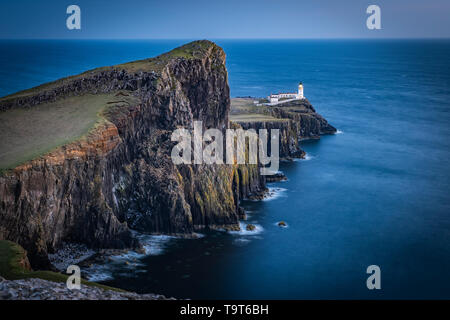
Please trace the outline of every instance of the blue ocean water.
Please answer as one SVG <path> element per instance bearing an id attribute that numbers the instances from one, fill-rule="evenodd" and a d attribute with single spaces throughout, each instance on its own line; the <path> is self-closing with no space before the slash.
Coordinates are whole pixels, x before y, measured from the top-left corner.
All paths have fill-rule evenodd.
<path id="1" fill-rule="evenodd" d="M 320 114 L 341 131 L 337 134 L 301 144 L 308 154 L 308 159 L 282 164 L 280 168 L 290 180 L 269 185 L 275 192 L 276 197 L 260 202 L 246 201 L 242 203 L 249 215 L 248 223 L 257 224 L 257 233 L 208 232 L 200 239 L 191 240 L 163 237 L 148 237 L 150 256 L 125 256 L 106 266 L 98 266 L 92 277 L 105 279 L 105 283 L 140 292 L 155 292 L 182 298 L 271 298 L 275 299 L 320 298 L 450 298 L 450 138 L 450 40 L 216 40 L 227 52 L 227 65 L 232 96 L 265 96 L 271 92 L 294 90 L 299 80 L 304 82 L 306 96 Z M 96 67 L 150 57 L 186 42 L 182 40 L 161 41 L 0 41 L 0 96 Z M 374 264 L 381 267 L 381 290 L 367 290 L 366 285 L 366 267 Z M 288 228 L 280 228 L 275 224 L 281 220 L 288 222 Z M 136 259 L 136 263 L 124 264 L 125 259 Z"/>

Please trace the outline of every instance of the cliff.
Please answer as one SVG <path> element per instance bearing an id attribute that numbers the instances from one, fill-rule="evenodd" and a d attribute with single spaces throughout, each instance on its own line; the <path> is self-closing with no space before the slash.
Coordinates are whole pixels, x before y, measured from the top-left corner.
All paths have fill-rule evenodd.
<path id="1" fill-rule="evenodd" d="M 227 166 L 189 165 L 175 166 L 170 159 L 170 151 L 174 143 L 170 141 L 171 132 L 178 127 L 192 128 L 194 120 L 202 120 L 205 128 L 228 128 L 230 102 L 224 51 L 210 41 L 196 41 L 155 58 L 94 70 L 47 84 L 0 99 L 0 117 L 7 119 L 12 130 L 23 125 L 27 118 L 32 120 L 16 134 L 2 131 L 2 173 L 0 177 L 0 238 L 17 242 L 27 250 L 32 268 L 49 268 L 48 254 L 57 249 L 63 241 L 84 243 L 93 248 L 130 248 L 140 246 L 130 233 L 130 228 L 142 231 L 190 235 L 194 230 L 206 227 L 239 229 L 238 219 L 242 214 L 239 204 L 240 199 L 265 192 L 265 183 L 256 166 Z M 34 136 L 33 144 L 40 148 L 29 154 L 20 148 L 30 140 L 30 131 Z M 88 108 L 76 118 L 70 118 L 61 124 L 57 120 L 83 108 Z M 69 138 L 53 139 L 60 132 L 70 134 Z M 45 127 L 33 127 L 44 118 Z"/>
<path id="2" fill-rule="evenodd" d="M 275 107 L 255 107 L 250 99 L 243 101 L 242 108 L 232 108 L 230 121 L 230 99 L 224 51 L 210 41 L 195 41 L 157 57 L 110 67 L 103 67 L 11 95 L 0 99 L 0 158 L 0 238 L 18 243 L 27 251 L 32 268 L 51 268 L 47 253 L 53 253 L 65 242 L 83 243 L 92 248 L 136 248 L 141 246 L 133 236 L 131 230 L 149 233 L 165 233 L 192 236 L 196 230 L 207 228 L 239 229 L 239 218 L 245 216 L 238 202 L 244 198 L 261 198 L 266 190 L 264 176 L 260 175 L 258 165 L 174 165 L 170 157 L 172 146 L 171 133 L 180 127 L 192 130 L 194 120 L 203 121 L 203 129 L 212 128 L 225 129 L 231 127 L 280 129 L 281 136 L 280 155 L 285 158 L 302 157 L 304 153 L 299 146 L 299 140 L 335 132 L 334 128 L 318 115 L 307 100 Z"/>
<path id="3" fill-rule="evenodd" d="M 274 106 L 256 105 L 253 103 L 259 99 L 247 98 L 234 98 L 231 102 L 230 120 L 245 129 L 280 129 L 280 158 L 288 159 L 295 158 L 304 158 L 305 152 L 300 148 L 299 141 L 309 139 L 319 139 L 321 135 L 335 133 L 336 129 L 331 125 L 319 114 L 315 110 L 307 99 L 291 101 Z"/>

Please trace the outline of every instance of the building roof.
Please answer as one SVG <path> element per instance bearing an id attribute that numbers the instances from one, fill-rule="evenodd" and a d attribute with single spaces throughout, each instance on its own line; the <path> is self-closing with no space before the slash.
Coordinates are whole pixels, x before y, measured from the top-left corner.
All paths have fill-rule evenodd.
<path id="1" fill-rule="evenodd" d="M 271 94 L 270 96 L 275 96 L 283 94 L 296 95 L 298 94 L 296 93 L 279 93 L 275 94 Z"/>

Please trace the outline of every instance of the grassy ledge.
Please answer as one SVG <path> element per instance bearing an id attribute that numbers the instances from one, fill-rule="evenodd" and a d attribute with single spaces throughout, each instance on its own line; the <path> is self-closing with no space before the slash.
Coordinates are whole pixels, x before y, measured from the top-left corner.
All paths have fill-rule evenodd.
<path id="1" fill-rule="evenodd" d="M 105 113 L 111 108 L 119 104 L 134 104 L 138 102 L 131 96 L 123 96 L 117 97 L 112 94 L 85 94 L 80 96 L 75 96 L 59 99 L 55 102 L 39 104 L 31 108 L 18 108 L 0 112 L 0 174 L 47 153 L 59 147 L 85 137 L 97 125 L 106 119 Z"/>

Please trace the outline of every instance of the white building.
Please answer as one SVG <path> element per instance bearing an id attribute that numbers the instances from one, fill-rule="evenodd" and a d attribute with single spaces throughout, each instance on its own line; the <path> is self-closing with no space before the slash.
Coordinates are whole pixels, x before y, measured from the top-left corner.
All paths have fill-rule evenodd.
<path id="1" fill-rule="evenodd" d="M 299 99 L 304 99 L 303 89 L 303 85 L 301 81 L 298 86 L 298 92 L 296 93 L 284 93 L 272 94 L 269 96 L 268 97 L 269 102 L 271 103 L 275 103 L 279 102 L 279 99 L 296 99 L 301 100 Z"/>

